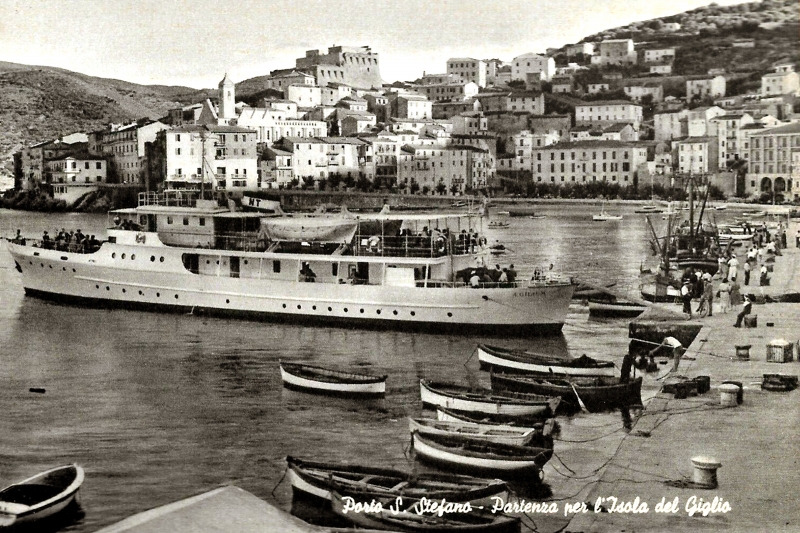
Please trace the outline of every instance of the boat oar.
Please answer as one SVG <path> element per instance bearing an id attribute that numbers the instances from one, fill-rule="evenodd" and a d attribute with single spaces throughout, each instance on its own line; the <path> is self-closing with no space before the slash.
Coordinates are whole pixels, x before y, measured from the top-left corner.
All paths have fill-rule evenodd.
<path id="1" fill-rule="evenodd" d="M 581 410 L 586 413 L 590 413 L 590 411 L 589 411 L 580 397 L 576 388 L 573 382 L 570 381 L 570 384 L 579 403 Z"/>

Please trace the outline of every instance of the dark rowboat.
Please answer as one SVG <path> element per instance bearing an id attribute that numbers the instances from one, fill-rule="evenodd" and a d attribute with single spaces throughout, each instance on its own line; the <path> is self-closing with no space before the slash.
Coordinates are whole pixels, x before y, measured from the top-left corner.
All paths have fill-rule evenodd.
<path id="1" fill-rule="evenodd" d="M 579 407 L 582 401 L 588 411 L 600 411 L 614 408 L 641 404 L 641 395 L 642 377 L 623 382 L 618 378 L 601 377 L 560 379 L 555 377 L 545 377 L 510 375 L 493 373 L 491 377 L 493 389 L 500 391 L 512 391 L 556 395 L 574 407 Z"/>
<path id="2" fill-rule="evenodd" d="M 426 504 L 417 500 L 402 499 L 401 508 L 397 501 L 368 494 L 359 497 L 345 496 L 332 492 L 331 508 L 335 514 L 360 528 L 401 532 L 488 533 L 517 533 L 521 531 L 519 518 L 472 507 L 461 506 L 460 512 L 439 515 L 438 511 L 426 512 Z M 368 508 L 359 507 L 359 504 Z"/>
<path id="3" fill-rule="evenodd" d="M 572 298 L 575 299 L 582 299 L 601 296 L 601 297 L 607 294 L 606 292 L 602 291 L 597 288 L 587 285 L 579 283 L 575 288 Z M 611 282 L 603 286 L 608 289 L 613 288 L 616 284 L 616 282 Z"/>
<path id="4" fill-rule="evenodd" d="M 597 360 L 584 355 L 578 358 L 566 359 L 539 354 L 525 351 L 508 349 L 482 344 L 478 344 L 478 357 L 482 368 L 504 372 L 553 375 L 554 374 L 576 376 L 613 376 L 617 373 L 613 362 Z"/>
<path id="5" fill-rule="evenodd" d="M 506 498 L 508 490 L 506 484 L 500 480 L 478 479 L 465 476 L 438 474 L 414 474 L 394 469 L 368 466 L 303 460 L 288 456 L 287 461 L 289 478 L 295 495 L 310 496 L 330 501 L 332 491 L 351 496 L 367 493 L 388 497 L 419 498 L 423 497 L 436 500 L 446 499 L 453 502 L 473 502 L 477 504 L 491 503 L 491 498 L 495 496 Z"/>
<path id="6" fill-rule="evenodd" d="M 431 407 L 439 406 L 460 411 L 466 411 L 522 417 L 542 417 L 553 416 L 561 399 L 531 394 L 507 393 L 496 393 L 489 389 L 474 388 L 448 383 L 420 380 L 421 399 L 424 405 Z"/>
<path id="7" fill-rule="evenodd" d="M 28 524 L 37 520 L 51 516 L 61 511 L 75 500 L 84 479 L 84 471 L 79 465 L 70 465 L 51 469 L 9 486 L 0 491 L 0 527 L 22 524 Z"/>
<path id="8" fill-rule="evenodd" d="M 641 304 L 613 299 L 595 299 L 590 297 L 588 300 L 589 312 L 590 316 L 603 317 L 636 317 L 643 313 L 648 308 Z"/>
<path id="9" fill-rule="evenodd" d="M 487 426 L 509 426 L 517 428 L 530 428 L 535 429 L 544 436 L 550 436 L 555 430 L 556 426 L 556 422 L 554 418 L 530 420 L 522 419 L 514 417 L 505 417 L 501 415 L 491 415 L 480 413 L 461 412 L 441 407 L 436 407 L 437 419 L 441 421 L 454 421 L 469 422 Z"/>
<path id="10" fill-rule="evenodd" d="M 464 437 L 452 437 L 436 435 L 422 435 L 415 431 L 412 435 L 412 445 L 418 459 L 448 469 L 454 469 L 459 472 L 467 472 L 483 475 L 499 476 L 503 479 L 516 479 L 525 478 L 533 480 L 542 480 L 541 469 L 553 455 L 553 449 L 492 443 Z"/>
<path id="11" fill-rule="evenodd" d="M 385 395 L 385 387 L 386 375 L 380 376 L 339 371 L 311 365 L 292 363 L 280 362 L 281 376 L 285 387 L 290 389 L 322 394 L 350 397 L 380 397 Z"/>

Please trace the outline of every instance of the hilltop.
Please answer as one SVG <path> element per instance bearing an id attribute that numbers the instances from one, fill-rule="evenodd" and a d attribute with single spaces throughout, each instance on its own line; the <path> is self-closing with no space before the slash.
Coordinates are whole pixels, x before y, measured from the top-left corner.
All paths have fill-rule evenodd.
<path id="1" fill-rule="evenodd" d="M 648 49 L 672 47 L 678 48 L 673 72 L 678 75 L 704 75 L 712 68 L 724 68 L 729 72 L 766 72 L 776 63 L 785 61 L 796 63 L 800 60 L 800 50 L 798 46 L 798 27 L 800 16 L 797 0 L 764 0 L 728 6 L 721 6 L 714 4 L 674 15 L 630 24 L 626 26 L 610 29 L 586 37 L 580 42 L 599 42 L 603 40 L 632 38 L 636 43 L 637 49 Z M 753 48 L 732 47 L 733 42 L 742 39 L 753 39 Z M 669 32 L 663 26 L 668 23 L 680 23 L 680 30 Z"/>
<path id="2" fill-rule="evenodd" d="M 90 76 L 58 68 L 0 62 L 0 160 L 7 160 L 13 152 L 25 146 L 77 131 L 89 131 L 100 128 L 111 122 L 120 123 L 144 117 L 157 119 L 166 115 L 168 109 L 202 100 L 209 93 L 190 88 L 154 85 L 142 85 L 124 81 Z"/>

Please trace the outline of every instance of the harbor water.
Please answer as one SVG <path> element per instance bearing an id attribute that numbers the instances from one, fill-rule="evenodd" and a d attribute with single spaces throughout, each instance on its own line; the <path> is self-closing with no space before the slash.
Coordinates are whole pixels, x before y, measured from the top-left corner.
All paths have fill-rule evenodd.
<path id="1" fill-rule="evenodd" d="M 86 468 L 80 514 L 66 531 L 92 531 L 140 511 L 227 484 L 235 484 L 289 511 L 292 495 L 285 475 L 285 456 L 412 468 L 407 416 L 420 416 L 419 377 L 489 385 L 488 375 L 477 368 L 476 343 L 485 342 L 546 353 L 587 355 L 619 362 L 628 347 L 627 320 L 590 320 L 586 306 L 574 301 L 561 337 L 522 339 L 434 335 L 228 320 L 200 316 L 86 308 L 54 304 L 25 296 L 19 275 L 4 245 L 0 251 L 0 484 L 6 485 L 52 467 L 75 462 Z M 508 218 L 509 228 L 487 230 L 490 245 L 499 239 L 507 253 L 491 258 L 491 264 L 514 265 L 523 279 L 532 275 L 534 267 L 550 268 L 594 282 L 617 282 L 620 292 L 637 292 L 642 261 L 653 263 L 644 215 L 633 214 L 633 206 L 619 207 L 623 221 L 591 222 L 596 205 L 543 205 L 538 212 L 547 218 Z M 323 398 L 282 389 L 278 360 L 296 361 L 389 374 L 386 399 L 370 402 Z M 45 229 L 53 235 L 63 227 L 104 238 L 107 215 L 32 213 L 0 210 L 0 234 L 10 238 L 18 228 L 25 237 L 39 237 Z M 623 429 L 625 417 L 618 412 L 561 418 L 562 436 L 577 428 L 585 435 Z M 581 456 L 601 444 L 556 444 L 556 452 L 572 470 L 581 471 Z M 544 472 L 553 497 L 567 497 L 571 489 L 555 472 Z"/>

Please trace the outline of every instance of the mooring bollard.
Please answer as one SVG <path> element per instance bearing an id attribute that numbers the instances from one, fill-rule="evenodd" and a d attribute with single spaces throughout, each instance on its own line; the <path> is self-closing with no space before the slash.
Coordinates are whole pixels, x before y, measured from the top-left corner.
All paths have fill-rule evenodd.
<path id="1" fill-rule="evenodd" d="M 716 471 L 722 466 L 715 458 L 708 456 L 697 456 L 690 459 L 694 467 L 693 476 L 694 483 L 705 488 L 713 489 L 718 487 Z"/>
<path id="2" fill-rule="evenodd" d="M 735 347 L 736 351 L 736 355 L 738 359 L 743 360 L 749 360 L 750 358 L 749 351 L 752 345 L 736 345 Z"/>
<path id="3" fill-rule="evenodd" d="M 719 385 L 720 397 L 720 405 L 727 407 L 736 407 L 738 404 L 737 398 L 740 390 L 736 385 L 727 383 Z"/>

